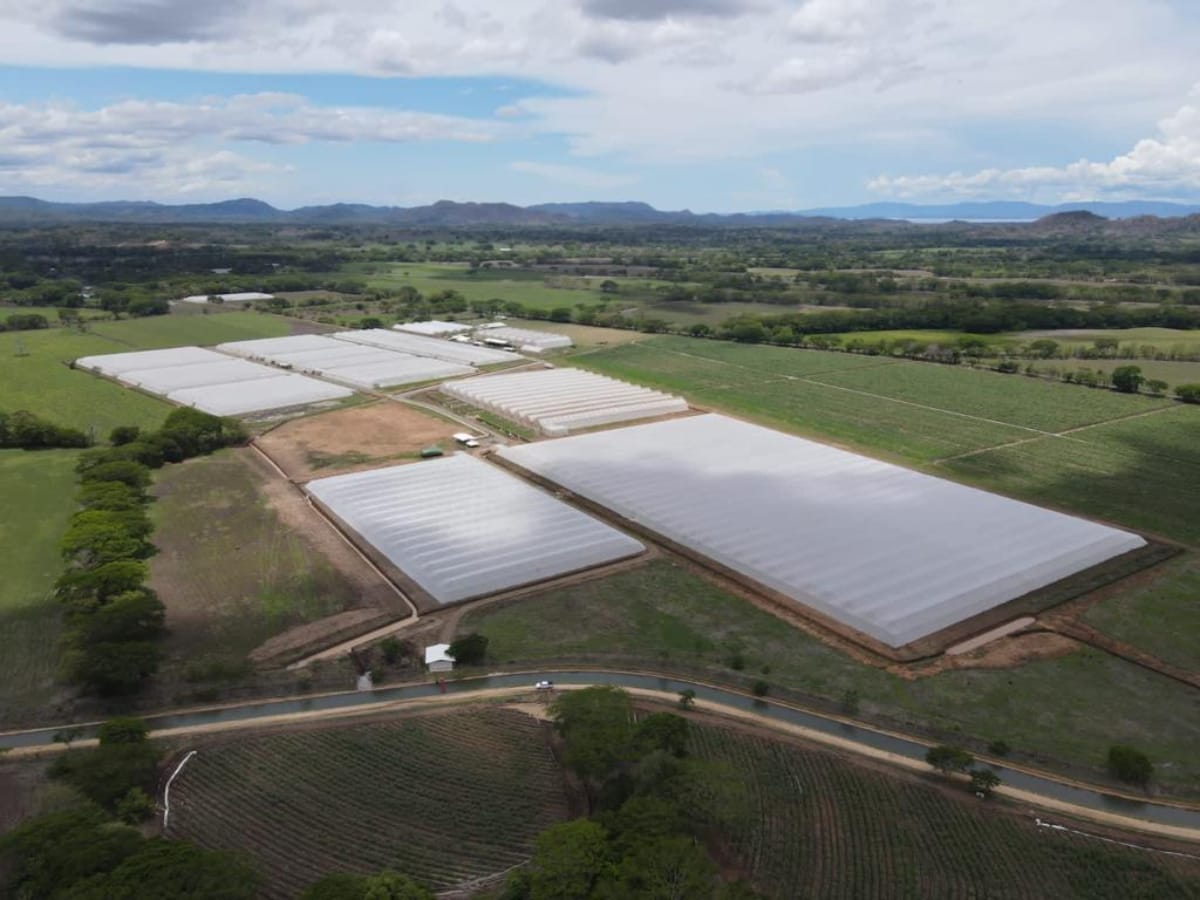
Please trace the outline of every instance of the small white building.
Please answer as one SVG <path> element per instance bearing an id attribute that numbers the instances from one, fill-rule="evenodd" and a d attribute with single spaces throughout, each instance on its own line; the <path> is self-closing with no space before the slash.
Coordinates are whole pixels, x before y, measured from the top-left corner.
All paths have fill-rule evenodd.
<path id="1" fill-rule="evenodd" d="M 425 650 L 425 663 L 430 672 L 447 672 L 453 670 L 455 660 L 449 653 L 450 645 L 444 643 L 428 646 Z"/>
<path id="2" fill-rule="evenodd" d="M 261 292 L 238 292 L 236 293 L 225 293 L 213 295 L 221 298 L 221 302 L 234 304 L 273 299 L 274 295 Z M 210 302 L 210 295 L 193 295 L 182 298 L 180 302 L 195 304 L 205 304 Z"/>

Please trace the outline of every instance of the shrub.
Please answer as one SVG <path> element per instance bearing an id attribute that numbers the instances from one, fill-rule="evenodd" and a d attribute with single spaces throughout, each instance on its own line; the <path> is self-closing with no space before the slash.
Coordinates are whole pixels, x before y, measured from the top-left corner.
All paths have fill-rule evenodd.
<path id="1" fill-rule="evenodd" d="M 764 680 L 761 679 L 754 682 L 752 686 L 752 693 L 757 697 L 765 697 L 769 692 L 769 684 Z"/>
<path id="2" fill-rule="evenodd" d="M 1200 404 L 1200 384 L 1185 384 L 1176 386 L 1175 391 L 1175 396 L 1182 402 L 1189 403 Z"/>
<path id="3" fill-rule="evenodd" d="M 456 664 L 475 665 L 481 664 L 486 660 L 488 641 L 486 636 L 476 633 L 472 633 L 456 640 L 450 644 L 448 652 L 454 659 Z"/>
<path id="4" fill-rule="evenodd" d="M 1147 756 L 1139 750 L 1126 745 L 1113 745 L 1109 750 L 1107 759 L 1108 769 L 1111 775 L 1119 780 L 1144 787 L 1151 780 L 1153 773 L 1153 765 Z"/>
<path id="5" fill-rule="evenodd" d="M 965 772 L 973 765 L 974 757 L 967 751 L 958 747 L 946 745 L 939 745 L 930 748 L 926 754 L 925 759 L 928 764 L 944 773 L 957 772 Z"/>
<path id="6" fill-rule="evenodd" d="M 1007 756 L 1011 749 L 1009 744 L 1003 740 L 994 740 L 988 744 L 988 752 L 997 756 Z"/>

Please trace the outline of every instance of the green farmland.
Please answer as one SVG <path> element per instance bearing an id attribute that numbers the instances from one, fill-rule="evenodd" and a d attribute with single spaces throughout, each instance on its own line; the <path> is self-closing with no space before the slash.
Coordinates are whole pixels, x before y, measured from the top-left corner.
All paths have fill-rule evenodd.
<path id="1" fill-rule="evenodd" d="M 61 622 L 60 608 L 50 593 L 63 568 L 58 543 L 74 507 L 76 451 L 9 451 L 0 451 L 0 496 L 4 497 L 0 526 L 0 628 L 6 647 L 0 657 L 0 721 L 43 705 L 53 692 Z"/>
<path id="2" fill-rule="evenodd" d="M 1160 764 L 1160 783 L 1182 792 L 1195 793 L 1200 763 L 1193 747 L 1200 745 L 1200 721 L 1195 690 L 1096 650 L 1083 648 L 1060 658 L 1029 662 L 1016 668 L 952 670 L 911 681 L 858 662 L 774 616 L 726 592 L 673 563 L 657 562 L 602 579 L 550 590 L 507 604 L 468 610 L 459 627 L 459 635 L 477 631 L 489 637 L 489 653 L 495 663 L 517 665 L 586 663 L 635 668 L 640 665 L 748 688 L 755 679 L 766 679 L 773 695 L 838 704 L 851 691 L 859 698 L 862 716 L 902 730 L 910 729 L 957 742 L 973 739 L 981 751 L 989 740 L 1004 739 L 1023 760 L 1068 766 L 1090 778 L 1103 779 L 1103 757 L 1110 743 L 1124 741 L 1139 746 Z"/>
<path id="3" fill-rule="evenodd" d="M 953 476 L 999 492 L 1103 518 L 1186 542 L 1200 542 L 1200 439 L 1200 410 L 1163 399 L 1129 395 L 964 368 L 842 353 L 750 346 L 677 337 L 661 337 L 637 343 L 578 354 L 571 362 L 608 375 L 683 394 L 698 405 L 752 418 L 762 423 Z"/>
<path id="4" fill-rule="evenodd" d="M 939 780 L 896 777 L 846 763 L 831 753 L 714 726 L 691 730 L 692 751 L 701 758 L 723 764 L 744 790 L 747 801 L 730 833 L 734 849 L 755 885 L 772 897 L 795 896 L 796 885 L 805 885 L 805 896 L 839 900 L 925 900 L 929 898 L 1002 897 L 1014 900 L 1119 900 L 1200 896 L 1200 861 L 1106 844 L 1085 836 L 1039 829 L 1032 818 L 992 803 L 981 803 L 964 791 L 941 791 Z"/>
<path id="5" fill-rule="evenodd" d="M 17 333 L 0 333 L 0 409 L 27 409 L 62 425 L 94 430 L 102 438 L 116 425 L 131 424 L 151 428 L 157 427 L 172 407 L 167 403 L 86 372 L 70 370 L 67 363 L 82 356 L 194 344 L 209 345 L 225 341 L 287 335 L 291 329 L 290 321 L 281 317 L 244 312 L 209 315 L 172 315 L 129 320 L 90 323 L 86 332 L 63 328 Z"/>

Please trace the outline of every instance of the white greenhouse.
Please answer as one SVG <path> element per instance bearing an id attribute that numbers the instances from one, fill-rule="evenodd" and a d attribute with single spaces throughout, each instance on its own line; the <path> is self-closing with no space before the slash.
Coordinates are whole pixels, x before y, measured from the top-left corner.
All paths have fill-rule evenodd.
<path id="1" fill-rule="evenodd" d="M 354 391 L 315 379 L 283 372 L 275 368 L 198 347 L 179 347 L 167 349 L 92 356 L 76 360 L 76 366 L 112 377 L 180 404 L 223 416 L 280 409 L 351 396 Z"/>
<path id="2" fill-rule="evenodd" d="M 354 392 L 350 389 L 301 375 L 288 373 L 273 373 L 273 377 L 179 389 L 168 394 L 167 399 L 182 405 L 191 406 L 217 416 L 233 416 L 302 406 L 314 403 L 340 399 L 352 396 Z"/>
<path id="3" fill-rule="evenodd" d="M 365 390 L 379 389 L 474 374 L 476 370 L 472 367 L 344 341 L 321 335 L 301 335 L 290 337 L 227 343 L 218 346 L 223 352 L 265 361 L 292 371 L 316 375 L 338 383 Z"/>
<path id="4" fill-rule="evenodd" d="M 472 405 L 536 428 L 548 435 L 559 436 L 585 428 L 684 412 L 689 408 L 682 398 L 577 369 L 539 369 L 539 370 L 490 375 L 444 384 L 441 391 Z"/>
<path id="5" fill-rule="evenodd" d="M 432 337 L 440 337 L 470 331 L 472 327 L 462 323 L 437 320 L 424 321 L 398 324 L 392 327 L 398 331 Z"/>
<path id="6" fill-rule="evenodd" d="M 522 356 L 514 353 L 402 332 L 394 330 L 378 329 L 342 332 L 335 335 L 338 339 L 464 365 L 479 366 L 524 360 Z"/>
<path id="7" fill-rule="evenodd" d="M 518 348 L 520 352 L 538 354 L 549 350 L 573 347 L 573 340 L 567 335 L 506 326 L 490 328 L 480 334 L 488 339 L 505 341 Z"/>
<path id="8" fill-rule="evenodd" d="M 490 594 L 636 555 L 645 550 L 643 544 L 490 464 L 465 454 L 310 481 L 305 489 L 441 605 Z"/>
<path id="9" fill-rule="evenodd" d="M 237 292 L 235 293 L 226 293 L 215 295 L 221 298 L 222 303 L 243 303 L 260 300 L 268 300 L 273 299 L 274 295 L 260 292 Z M 191 295 L 181 299 L 181 302 L 196 304 L 204 304 L 209 302 L 209 295 Z"/>
<path id="10" fill-rule="evenodd" d="M 706 415 L 502 449 L 503 458 L 892 647 L 899 647 L 1145 544 L 1139 536 L 719 415 Z"/>

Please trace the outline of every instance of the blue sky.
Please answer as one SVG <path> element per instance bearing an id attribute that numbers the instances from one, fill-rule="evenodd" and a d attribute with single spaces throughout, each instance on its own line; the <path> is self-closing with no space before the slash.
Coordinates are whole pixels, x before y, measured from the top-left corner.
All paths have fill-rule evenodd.
<path id="1" fill-rule="evenodd" d="M 889 200 L 1015 199 L 1041 201 L 1142 198 L 1200 201 L 1200 69 L 1195 60 L 1200 14 L 1183 0 L 796 0 L 508 0 L 502 5 L 465 0 L 189 0 L 0 0 L 0 192 L 64 200 L 125 199 L 194 202 L 248 195 L 285 207 L 340 201 L 413 206 L 439 199 L 528 202 L 642 199 L 661 207 L 713 211 L 800 208 Z"/>

